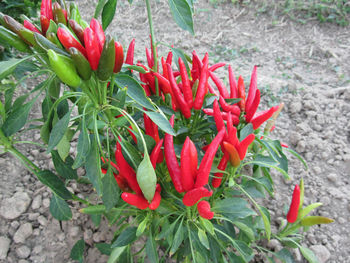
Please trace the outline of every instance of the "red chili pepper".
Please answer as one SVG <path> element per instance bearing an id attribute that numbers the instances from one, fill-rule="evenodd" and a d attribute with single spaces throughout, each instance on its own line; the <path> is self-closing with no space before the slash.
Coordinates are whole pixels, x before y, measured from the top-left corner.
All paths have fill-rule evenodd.
<path id="1" fill-rule="evenodd" d="M 209 176 L 211 168 L 214 158 L 219 146 L 223 139 L 225 134 L 225 129 L 221 129 L 213 140 L 205 153 L 205 154 L 201 162 L 200 166 L 198 170 L 197 176 L 195 184 L 195 188 L 197 188 L 203 186 L 208 183 Z"/>
<path id="2" fill-rule="evenodd" d="M 144 113 L 144 119 L 145 133 L 150 136 L 158 143 L 160 139 L 159 137 L 158 128 L 156 124 L 150 119 L 146 113 Z"/>
<path id="3" fill-rule="evenodd" d="M 287 220 L 289 223 L 293 223 L 297 220 L 300 203 L 300 189 L 299 185 L 295 185 L 295 187 L 293 193 L 292 200 L 291 202 L 289 211 L 287 215 Z"/>
<path id="4" fill-rule="evenodd" d="M 249 90 L 248 95 L 246 102 L 246 108 L 250 108 L 251 107 L 253 102 L 256 95 L 257 87 L 257 66 L 254 66 L 253 71 L 251 77 Z"/>
<path id="5" fill-rule="evenodd" d="M 191 111 L 189 106 L 182 95 L 180 90 L 177 84 L 172 71 L 171 65 L 167 64 L 167 68 L 169 77 L 169 81 L 172 89 L 172 91 L 180 107 L 180 109 L 185 118 L 187 118 L 187 119 L 191 117 Z"/>
<path id="6" fill-rule="evenodd" d="M 208 197 L 212 196 L 213 192 L 211 191 L 210 191 L 204 187 L 197 187 L 199 188 L 195 188 L 187 192 L 186 193 L 183 198 L 183 204 L 186 206 L 192 206 L 196 204 L 201 198 Z"/>
<path id="7" fill-rule="evenodd" d="M 217 87 L 219 91 L 219 92 L 224 99 L 230 98 L 229 94 L 226 88 L 223 83 L 214 73 L 209 70 L 209 74 L 211 78 Z"/>
<path id="8" fill-rule="evenodd" d="M 214 217 L 214 213 L 211 210 L 211 208 L 209 202 L 202 200 L 197 205 L 197 209 L 200 216 L 204 218 L 209 220 L 213 218 Z"/>
<path id="9" fill-rule="evenodd" d="M 237 167 L 239 166 L 241 161 L 240 158 L 239 154 L 235 146 L 225 141 L 224 140 L 223 145 L 225 150 L 229 155 L 230 159 L 229 159 L 231 164 L 233 167 Z"/>
<path id="10" fill-rule="evenodd" d="M 219 68 L 223 67 L 227 64 L 225 63 L 222 62 L 215 64 L 210 67 L 209 66 L 209 71 L 213 72 Z"/>
<path id="11" fill-rule="evenodd" d="M 208 88 L 210 93 L 214 94 L 215 96 L 219 96 L 219 95 L 213 87 L 208 83 Z"/>
<path id="12" fill-rule="evenodd" d="M 157 191 L 156 191 L 153 198 L 152 202 L 149 204 L 149 208 L 152 210 L 154 210 L 158 208 L 160 204 L 161 200 L 161 196 L 159 192 Z"/>
<path id="13" fill-rule="evenodd" d="M 194 185 L 195 180 L 196 180 L 198 161 L 197 152 L 196 148 L 194 144 L 190 139 L 191 138 L 187 137 L 184 143 L 181 153 L 181 167 L 180 165 L 181 172 L 181 180 L 184 191 L 188 191 L 192 189 Z"/>
<path id="14" fill-rule="evenodd" d="M 128 128 L 129 128 L 128 131 L 135 143 L 137 144 L 137 139 L 133 131 L 132 126 L 131 124 Z"/>
<path id="15" fill-rule="evenodd" d="M 135 171 L 130 166 L 124 158 L 121 147 L 120 143 L 117 143 L 115 154 L 115 158 L 121 175 L 127 180 L 128 184 L 132 190 L 136 193 L 142 196 L 142 192 L 137 182 Z"/>
<path id="16" fill-rule="evenodd" d="M 245 118 L 247 122 L 250 122 L 257 110 L 260 102 L 260 91 L 261 90 L 257 89 L 253 100 L 248 107 L 248 103 L 246 106 L 246 113 Z"/>
<path id="17" fill-rule="evenodd" d="M 192 68 L 191 73 L 193 81 L 199 79 L 200 75 L 200 71 L 202 67 L 202 63 L 195 51 L 193 51 L 192 54 Z"/>
<path id="18" fill-rule="evenodd" d="M 121 72 L 120 71 L 121 69 L 123 64 L 124 58 L 123 48 L 121 44 L 120 43 L 116 41 L 115 44 L 115 65 L 113 71 L 115 73 Z"/>
<path id="19" fill-rule="evenodd" d="M 249 122 L 252 123 L 253 127 L 254 130 L 259 128 L 262 124 L 263 123 L 267 120 L 272 116 L 274 112 L 278 110 L 279 106 L 274 106 L 267 110 L 260 112 L 256 113 L 252 120 Z"/>
<path id="20" fill-rule="evenodd" d="M 150 158 L 152 165 L 154 169 L 156 168 L 156 164 L 158 160 L 161 153 L 161 148 L 163 144 L 163 139 L 162 139 L 158 141 L 156 145 L 153 149 L 151 153 Z"/>
<path id="21" fill-rule="evenodd" d="M 219 172 L 218 172 L 213 175 L 215 176 L 212 180 L 212 185 L 214 188 L 218 188 L 220 186 L 222 179 L 223 173 Z M 229 157 L 228 154 L 224 154 L 217 168 L 217 169 L 221 170 L 225 170 L 228 162 Z"/>
<path id="22" fill-rule="evenodd" d="M 220 104 L 223 110 L 223 111 L 228 112 L 230 112 L 239 117 L 241 112 L 239 106 L 235 105 L 231 105 L 226 102 L 222 96 L 220 96 L 219 99 Z"/>
<path id="23" fill-rule="evenodd" d="M 193 107 L 193 98 L 192 89 L 190 85 L 190 80 L 189 82 L 187 71 L 184 63 L 182 59 L 179 57 L 178 61 L 180 70 L 181 78 L 183 86 L 182 92 L 183 91 L 184 98 L 190 109 Z"/>
<path id="24" fill-rule="evenodd" d="M 24 20 L 23 26 L 28 29 L 32 31 L 32 32 L 36 32 L 40 34 L 41 34 L 41 33 L 34 24 L 33 24 L 28 20 Z"/>
<path id="25" fill-rule="evenodd" d="M 145 78 L 144 74 L 140 73 L 139 72 L 140 79 L 142 83 L 146 83 L 145 84 L 141 84 L 141 85 L 143 88 L 145 92 L 146 96 L 151 96 L 151 92 L 148 83 L 147 85 L 147 80 Z M 139 65 L 138 63 L 137 65 Z"/>
<path id="26" fill-rule="evenodd" d="M 125 60 L 125 64 L 133 65 L 134 57 L 134 51 L 135 43 L 135 39 L 132 39 L 132 40 L 129 45 L 127 52 L 126 58 Z"/>
<path id="27" fill-rule="evenodd" d="M 173 99 L 173 96 L 169 80 L 164 76 L 158 73 L 159 72 L 154 72 L 154 75 L 157 77 L 158 81 L 160 87 L 163 92 L 163 93 L 167 94 L 171 94 Z"/>
<path id="28" fill-rule="evenodd" d="M 245 102 L 246 98 L 245 91 L 244 81 L 242 77 L 243 76 L 239 76 L 238 83 L 238 98 L 241 98 L 241 101 L 238 102 L 239 108 L 240 106 L 241 111 L 245 111 Z"/>
<path id="29" fill-rule="evenodd" d="M 164 148 L 165 160 L 168 168 L 169 174 L 173 182 L 176 191 L 180 193 L 184 191 L 183 188 L 181 181 L 181 171 L 176 156 L 173 141 L 173 136 L 169 134 L 166 133 L 164 137 Z M 173 127 L 174 123 L 174 115 L 173 115 L 170 120 L 170 123 Z"/>
<path id="30" fill-rule="evenodd" d="M 230 98 L 237 98 L 238 96 L 236 79 L 234 75 L 233 71 L 230 65 L 229 65 L 228 69 L 229 73 L 229 77 L 230 91 Z"/>
<path id="31" fill-rule="evenodd" d="M 57 34 L 58 38 L 64 47 L 69 51 L 69 48 L 73 47 L 78 49 L 85 57 L 87 57 L 87 53 L 84 47 L 68 32 L 63 28 L 59 27 L 57 31 Z"/>
<path id="32" fill-rule="evenodd" d="M 205 95 L 207 94 L 208 84 L 209 73 L 208 68 L 208 54 L 207 52 L 204 58 L 205 59 L 205 63 L 203 63 L 203 68 L 202 66 L 200 77 L 196 95 L 193 107 L 195 108 L 193 109 L 199 110 L 201 109 L 204 101 Z"/>
<path id="33" fill-rule="evenodd" d="M 101 53 L 104 45 L 105 39 L 105 35 L 102 26 L 99 21 L 94 18 L 90 21 L 90 27 L 95 34 L 99 47 Z"/>
<path id="34" fill-rule="evenodd" d="M 237 131 L 236 127 L 234 127 L 232 122 L 232 118 L 228 118 L 227 124 L 228 136 L 228 140 L 226 140 L 234 146 L 237 147 L 239 145 L 239 141 L 237 135 Z M 229 114 L 230 116 L 230 113 Z"/>
<path id="35" fill-rule="evenodd" d="M 146 55 L 148 66 L 149 68 L 153 68 L 154 62 L 153 58 L 148 48 L 146 46 L 145 51 L 146 51 Z"/>
<path id="36" fill-rule="evenodd" d="M 154 52 L 153 48 L 154 46 L 152 40 L 151 34 L 148 36 L 150 37 L 151 51 L 152 61 L 153 61 L 152 65 L 154 65 L 155 59 L 155 55 L 158 59 L 158 51 L 156 46 L 155 49 L 156 53 L 154 56 Z M 159 72 L 159 64 L 157 64 L 157 68 L 156 71 Z M 153 66 L 152 67 L 153 69 Z"/>
<path id="37" fill-rule="evenodd" d="M 213 107 L 213 112 L 214 120 L 216 124 L 217 130 L 220 131 L 220 130 L 225 128 L 225 124 L 219 107 L 217 100 L 214 100 Z"/>
<path id="38" fill-rule="evenodd" d="M 255 137 L 255 135 L 253 134 L 249 134 L 245 139 L 240 142 L 238 147 L 237 148 L 240 159 L 242 160 L 244 159 L 248 148 L 250 144 L 254 141 Z"/>
<path id="39" fill-rule="evenodd" d="M 47 31 L 49 27 L 50 21 L 46 16 L 42 15 L 40 17 L 41 29 L 42 33 L 45 37 L 46 33 L 46 31 Z"/>
<path id="40" fill-rule="evenodd" d="M 169 52 L 167 56 L 166 63 L 166 64 L 170 64 L 171 66 L 172 62 L 173 54 L 172 52 Z"/>
<path id="41" fill-rule="evenodd" d="M 228 120 L 229 113 L 231 117 L 230 117 L 234 125 L 238 125 L 239 123 L 239 119 L 236 115 L 232 115 L 231 112 L 227 113 L 228 112 L 221 112 L 222 117 L 225 121 L 229 121 Z M 207 115 L 212 116 L 214 116 L 214 111 L 212 109 L 208 109 L 206 108 L 204 110 L 203 108 L 203 112 Z"/>
<path id="42" fill-rule="evenodd" d="M 52 1 L 50 0 L 42 0 L 41 5 L 41 13 L 40 11 L 41 16 L 45 16 L 46 18 L 50 20 L 50 19 L 53 20 L 52 3 Z"/>
<path id="43" fill-rule="evenodd" d="M 87 27 L 84 31 L 84 41 L 88 60 L 92 69 L 93 70 L 97 70 L 102 49 L 99 48 L 99 43 L 97 38 L 94 32 L 91 28 Z"/>
<path id="44" fill-rule="evenodd" d="M 143 210 L 144 209 L 148 208 L 149 205 L 147 200 L 141 195 L 129 193 L 124 193 L 126 192 L 122 193 L 121 198 L 127 203 L 138 208 Z"/>
<path id="45" fill-rule="evenodd" d="M 74 20 L 71 19 L 68 21 L 71 28 L 75 34 L 78 38 L 82 45 L 84 45 L 84 29 Z"/>

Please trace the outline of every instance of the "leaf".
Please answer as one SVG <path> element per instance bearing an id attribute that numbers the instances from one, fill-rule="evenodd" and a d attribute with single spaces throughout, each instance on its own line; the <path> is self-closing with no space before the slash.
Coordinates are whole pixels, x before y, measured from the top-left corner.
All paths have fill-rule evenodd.
<path id="1" fill-rule="evenodd" d="M 8 137 L 12 135 L 21 129 L 26 123 L 30 110 L 35 102 L 36 98 L 18 108 L 9 114 L 4 123 L 2 127 L 2 129 L 6 137 Z"/>
<path id="2" fill-rule="evenodd" d="M 302 163 L 304 166 L 305 170 L 308 170 L 308 166 L 305 160 L 296 152 L 290 148 L 285 148 L 285 150 L 289 151 L 289 152 L 302 162 Z"/>
<path id="3" fill-rule="evenodd" d="M 115 80 L 118 85 L 122 88 L 127 87 L 127 95 L 134 100 L 141 106 L 154 111 L 154 107 L 150 101 L 146 96 L 144 89 L 142 87 L 137 81 L 126 74 L 119 74 L 121 73 L 117 74 Z"/>
<path id="4" fill-rule="evenodd" d="M 171 256 L 175 253 L 180 246 L 184 238 L 184 229 L 182 225 L 183 223 L 183 221 L 182 220 L 175 234 L 174 238 L 169 254 Z"/>
<path id="5" fill-rule="evenodd" d="M 47 151 L 48 153 L 52 151 L 54 148 L 61 140 L 65 134 L 67 129 L 68 129 L 68 123 L 69 125 L 71 111 L 70 111 L 67 113 L 56 123 L 51 132 L 48 144 L 48 148 Z"/>
<path id="6" fill-rule="evenodd" d="M 208 238 L 204 230 L 203 230 L 199 228 L 198 231 L 198 237 L 201 243 L 205 248 L 209 250 L 210 249 L 209 244 Z"/>
<path id="7" fill-rule="evenodd" d="M 192 11 L 190 6 L 187 1 L 181 0 L 168 0 L 169 5 L 173 18 L 179 27 L 189 32 L 193 35 L 194 35 L 193 22 Z"/>
<path id="8" fill-rule="evenodd" d="M 62 177 L 66 179 L 76 179 L 78 178 L 76 170 L 73 170 L 72 167 L 73 159 L 69 156 L 66 160 L 66 162 L 63 161 L 56 150 L 55 152 L 55 150 L 51 152 L 53 162 L 56 170 L 58 174 Z"/>
<path id="9" fill-rule="evenodd" d="M 247 163 L 251 164 L 255 164 L 261 167 L 266 167 L 275 169 L 280 172 L 281 172 L 283 176 L 287 179 L 290 179 L 289 175 L 284 170 L 277 166 L 279 164 L 274 159 L 269 156 L 260 155 L 259 153 L 253 161 Z"/>
<path id="10" fill-rule="evenodd" d="M 69 135 L 71 135 L 73 131 L 69 129 L 67 129 L 66 132 L 63 137 L 57 145 L 57 147 L 56 145 L 57 151 L 61 159 L 65 161 L 66 158 L 68 157 L 70 149 L 70 141 L 72 137 Z"/>
<path id="11" fill-rule="evenodd" d="M 98 3 L 95 9 L 94 16 L 95 19 L 97 19 L 100 15 L 104 6 L 107 1 L 108 0 L 98 0 Z"/>
<path id="12" fill-rule="evenodd" d="M 83 256 L 85 248 L 85 243 L 83 239 L 81 239 L 76 242 L 71 251 L 70 258 L 74 260 L 78 260 L 79 262 L 83 262 Z"/>
<path id="13" fill-rule="evenodd" d="M 4 79 L 5 78 L 9 75 L 15 70 L 18 65 L 30 58 L 29 56 L 21 59 L 12 59 L 5 61 L 1 61 L 0 64 L 0 80 Z"/>
<path id="14" fill-rule="evenodd" d="M 150 233 L 149 237 L 146 243 L 146 254 L 149 261 L 150 262 L 159 262 L 158 257 L 157 249 L 155 240 L 154 239 L 151 232 Z"/>
<path id="15" fill-rule="evenodd" d="M 88 131 L 85 125 L 85 121 L 83 120 L 81 124 L 81 131 L 78 138 L 77 149 L 77 155 L 73 165 L 72 168 L 75 169 L 81 166 L 82 166 L 85 161 L 85 160 L 90 148 L 90 141 L 88 133 Z"/>
<path id="16" fill-rule="evenodd" d="M 212 209 L 213 212 L 220 213 L 224 215 L 233 221 L 240 218 L 244 218 L 251 215 L 256 215 L 256 213 L 251 209 L 246 206 L 248 205 L 247 201 L 241 198 L 227 198 L 220 200 L 215 203 Z"/>
<path id="17" fill-rule="evenodd" d="M 100 195 L 102 194 L 101 169 L 100 156 L 100 154 L 99 154 L 97 142 L 94 136 L 95 135 L 91 135 L 91 140 L 90 151 L 89 151 L 87 156 L 86 157 L 85 167 L 86 171 L 86 176 L 90 181 L 95 188 L 99 196 Z"/>
<path id="18" fill-rule="evenodd" d="M 62 181 L 54 174 L 50 171 L 49 170 L 45 170 L 37 173 L 36 174 L 40 182 L 47 186 L 57 195 L 63 199 L 66 200 L 72 199 L 72 195 L 67 189 Z"/>
<path id="19" fill-rule="evenodd" d="M 111 246 L 111 248 L 122 247 L 130 244 L 136 240 L 137 239 L 136 235 L 137 227 L 129 227 L 124 230 L 123 231 L 113 243 Z"/>
<path id="20" fill-rule="evenodd" d="M 161 114 L 157 112 L 144 111 L 156 125 L 160 128 L 165 132 L 169 134 L 174 136 L 176 135 L 174 130 L 167 119 Z"/>
<path id="21" fill-rule="evenodd" d="M 121 247 L 117 247 L 113 249 L 109 258 L 107 262 L 108 263 L 116 263 L 118 259 L 123 253 L 124 251 L 127 247 L 128 246 L 125 246 Z"/>
<path id="22" fill-rule="evenodd" d="M 233 224 L 237 226 L 244 234 L 246 234 L 250 241 L 254 241 L 255 239 L 254 233 L 252 229 L 250 227 L 243 223 L 238 221 L 234 221 Z"/>
<path id="23" fill-rule="evenodd" d="M 145 154 L 144 157 L 139 166 L 136 173 L 138 185 L 139 185 L 145 198 L 150 202 L 152 202 L 155 193 L 157 178 L 153 167 L 148 154 Z"/>
<path id="24" fill-rule="evenodd" d="M 93 214 L 95 215 L 90 215 L 90 217 L 96 228 L 98 228 L 101 222 L 102 216 L 101 214 Z"/>
<path id="25" fill-rule="evenodd" d="M 128 68 L 126 69 L 133 70 L 139 72 L 143 74 L 147 73 L 147 72 L 144 68 L 140 66 L 132 65 L 125 64 L 124 63 L 123 68 Z"/>
<path id="26" fill-rule="evenodd" d="M 293 263 L 295 262 L 293 257 L 291 253 L 288 249 L 284 248 L 282 249 L 281 250 L 274 254 L 277 258 L 281 260 L 285 263 Z"/>
<path id="27" fill-rule="evenodd" d="M 303 218 L 307 215 L 313 210 L 318 207 L 322 205 L 322 203 L 315 203 L 311 204 L 304 208 L 300 211 L 298 217 L 302 219 Z"/>
<path id="28" fill-rule="evenodd" d="M 212 235 L 214 235 L 214 233 L 215 233 L 213 224 L 207 219 L 201 218 L 203 217 L 199 217 L 200 220 L 202 225 L 203 225 L 207 232 L 208 232 Z"/>
<path id="29" fill-rule="evenodd" d="M 95 247 L 99 249 L 98 250 L 102 253 L 100 254 L 109 255 L 110 255 L 112 251 L 111 246 L 111 244 L 105 243 L 95 243 Z"/>
<path id="30" fill-rule="evenodd" d="M 190 68 L 187 62 L 186 56 L 184 52 L 180 49 L 172 47 L 171 48 L 172 52 L 174 56 L 174 58 L 173 60 L 177 66 L 177 67 L 180 71 L 179 63 L 178 65 L 178 59 L 181 58 L 185 65 L 186 69 L 188 73 L 190 72 Z"/>
<path id="31" fill-rule="evenodd" d="M 72 219 L 72 213 L 70 208 L 66 201 L 62 199 L 54 194 L 53 193 L 50 203 L 50 211 L 53 217 L 60 221 L 66 221 Z"/>
<path id="32" fill-rule="evenodd" d="M 136 235 L 137 237 L 141 236 L 144 232 L 147 226 L 148 222 L 148 217 L 146 217 L 139 225 L 137 228 Z"/>
<path id="33" fill-rule="evenodd" d="M 102 195 L 102 199 L 107 211 L 114 207 L 117 203 L 119 198 L 120 193 L 119 188 L 115 179 L 112 172 L 112 168 L 110 167 L 109 167 L 106 174 L 102 177 L 102 189 L 103 187 Z"/>
<path id="34" fill-rule="evenodd" d="M 108 2 L 104 5 L 102 13 L 102 24 L 103 30 L 107 30 L 106 29 L 109 25 L 113 19 L 116 11 L 117 4 L 117 0 L 108 0 Z"/>
<path id="35" fill-rule="evenodd" d="M 246 137 L 254 132 L 253 125 L 250 123 L 248 123 L 240 132 L 240 137 L 239 135 L 240 141 L 241 141 L 245 139 Z"/>
<path id="36" fill-rule="evenodd" d="M 305 247 L 301 246 L 299 246 L 299 249 L 302 254 L 306 260 L 310 263 L 317 263 L 319 262 L 312 250 L 309 249 Z"/>

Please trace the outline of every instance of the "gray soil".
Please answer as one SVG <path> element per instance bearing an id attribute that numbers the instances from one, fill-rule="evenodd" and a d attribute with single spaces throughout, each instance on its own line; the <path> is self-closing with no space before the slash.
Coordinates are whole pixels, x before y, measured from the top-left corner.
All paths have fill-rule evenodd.
<path id="1" fill-rule="evenodd" d="M 258 65 L 258 86 L 264 95 L 263 105 L 260 110 L 284 101 L 285 107 L 276 124 L 274 136 L 302 155 L 308 163 L 310 169 L 306 172 L 299 161 L 292 156 L 288 156 L 291 181 L 285 181 L 279 173 L 274 173 L 276 195 L 267 202 L 276 229 L 280 219 L 285 217 L 283 210 L 289 204 L 294 185 L 303 177 L 305 181 L 305 203 L 323 202 L 323 206 L 317 209 L 314 215 L 328 216 L 336 220 L 333 224 L 312 227 L 305 235 L 303 243 L 314 251 L 321 262 L 350 262 L 350 194 L 349 182 L 350 170 L 350 32 L 349 27 L 340 27 L 329 24 L 320 24 L 315 19 L 303 25 L 281 17 L 277 19 L 265 14 L 259 14 L 247 7 L 240 7 L 227 3 L 215 7 L 204 1 L 195 5 L 195 37 L 177 27 L 173 22 L 166 1 L 153 1 L 153 12 L 156 38 L 162 42 L 182 49 L 189 54 L 194 50 L 202 57 L 208 50 L 211 63 L 226 62 L 233 67 L 237 78 L 241 74 L 248 83 L 253 65 Z M 0 186 L 0 262 L 39 262 L 54 263 L 69 262 L 70 249 L 77 240 L 84 238 L 87 245 L 86 262 L 106 262 L 106 256 L 102 256 L 93 246 L 94 242 L 111 241 L 113 233 L 106 222 L 102 221 L 100 227 L 96 228 L 88 217 L 79 213 L 79 204 L 71 203 L 74 219 L 61 225 L 49 213 L 50 191 L 39 182 L 12 156 L 5 154 L 0 157 L 0 175 L 2 179 Z M 145 61 L 144 47 L 149 47 L 149 31 L 144 2 L 139 0 L 130 5 L 125 1 L 119 1 L 116 16 L 108 31 L 120 41 L 126 49 L 132 38 L 136 38 L 136 59 Z M 53 168 L 53 164 L 43 150 L 38 147 L 25 145 L 20 149 L 42 168 Z M 95 1 L 76 1 L 85 19 L 92 17 Z M 22 136 L 24 140 L 40 142 L 40 134 L 31 132 Z M 70 190 L 78 194 L 85 194 L 84 190 L 72 183 Z M 35 118 L 40 117 L 41 111 L 39 106 L 34 109 L 31 117 Z M 227 80 L 227 68 L 218 70 L 218 74 Z M 297 251 L 293 251 L 298 262 L 303 262 L 302 256 Z M 169 48 L 159 47 L 159 55 L 165 55 Z M 276 250 L 280 247 L 279 243 L 274 241 L 269 245 Z"/>

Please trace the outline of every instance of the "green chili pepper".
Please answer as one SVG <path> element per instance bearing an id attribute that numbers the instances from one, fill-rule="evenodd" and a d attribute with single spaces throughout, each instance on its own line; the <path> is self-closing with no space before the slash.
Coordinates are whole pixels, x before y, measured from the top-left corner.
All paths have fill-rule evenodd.
<path id="1" fill-rule="evenodd" d="M 30 52 L 30 50 L 27 44 L 18 36 L 14 33 L 2 26 L 0 26 L 0 41 L 2 42 L 6 42 L 8 45 L 13 47 L 22 52 Z"/>
<path id="2" fill-rule="evenodd" d="M 52 42 L 54 44 L 60 48 L 64 49 L 63 48 L 63 47 L 58 39 L 56 34 L 52 32 L 46 34 L 46 38 Z"/>
<path id="3" fill-rule="evenodd" d="M 89 24 L 85 21 L 82 19 L 77 6 L 75 3 L 71 3 L 70 6 L 70 14 L 69 18 L 74 20 L 85 29 L 85 28 L 89 27 Z"/>
<path id="4" fill-rule="evenodd" d="M 320 224 L 328 224 L 334 222 L 334 220 L 333 219 L 321 216 L 308 216 L 310 217 L 303 218 L 301 221 L 301 225 L 306 227 L 315 225 Z"/>
<path id="5" fill-rule="evenodd" d="M 18 34 L 22 39 L 23 40 L 27 43 L 28 43 L 32 46 L 36 45 L 36 43 L 34 37 L 34 32 L 23 27 L 23 28 L 19 30 Z"/>
<path id="6" fill-rule="evenodd" d="M 57 23 L 61 23 L 66 25 L 67 23 L 66 18 L 61 6 L 58 2 L 55 2 L 53 5 L 53 17 L 55 22 Z"/>
<path id="7" fill-rule="evenodd" d="M 58 47 L 49 40 L 40 34 L 36 33 L 34 33 L 34 37 L 36 42 L 40 48 L 45 50 L 47 51 L 51 49 L 59 54 L 69 57 L 69 54 L 63 50 Z"/>
<path id="8" fill-rule="evenodd" d="M 74 63 L 78 72 L 78 73 L 83 80 L 88 80 L 91 78 L 92 70 L 88 61 L 80 51 L 79 53 L 79 50 L 73 47 L 72 46 L 69 50 L 70 53 Z"/>
<path id="9" fill-rule="evenodd" d="M 81 80 L 79 76 L 76 71 L 73 61 L 69 58 L 61 55 L 57 53 L 53 50 L 49 48 L 48 53 L 50 64 L 53 70 L 63 83 L 67 84 L 69 86 L 73 87 L 77 87 L 81 84 Z"/>
<path id="10" fill-rule="evenodd" d="M 115 48 L 114 39 L 109 35 L 107 35 L 104 44 L 98 66 L 97 73 L 98 78 L 103 81 L 107 81 L 113 73 L 113 71 L 115 63 Z"/>
<path id="11" fill-rule="evenodd" d="M 49 28 L 47 30 L 46 34 L 51 33 L 55 33 L 56 35 L 58 27 L 56 23 L 52 20 L 50 20 Z"/>

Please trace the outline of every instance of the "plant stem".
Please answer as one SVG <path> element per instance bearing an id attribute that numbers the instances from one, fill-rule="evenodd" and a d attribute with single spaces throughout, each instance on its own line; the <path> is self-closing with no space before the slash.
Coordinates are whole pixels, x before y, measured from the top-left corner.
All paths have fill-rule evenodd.
<path id="1" fill-rule="evenodd" d="M 154 61 L 153 70 L 154 72 L 158 72 L 158 64 L 157 51 L 155 41 L 155 37 L 153 24 L 152 19 L 150 1 L 148 0 L 146 0 L 147 13 L 150 31 L 151 37 L 152 47 L 151 47 L 153 51 L 153 57 Z M 158 80 L 159 79 L 155 78 L 156 91 L 156 95 L 158 96 L 160 95 L 159 90 Z"/>

